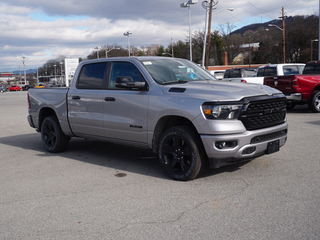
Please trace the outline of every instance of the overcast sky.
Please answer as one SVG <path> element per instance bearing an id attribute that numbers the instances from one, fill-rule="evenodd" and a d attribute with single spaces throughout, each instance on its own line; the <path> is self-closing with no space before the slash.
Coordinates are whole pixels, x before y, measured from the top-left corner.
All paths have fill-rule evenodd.
<path id="1" fill-rule="evenodd" d="M 115 44 L 127 47 L 127 37 L 123 36 L 124 32 L 131 31 L 130 44 L 138 47 L 156 44 L 166 47 L 171 43 L 171 37 L 174 42 L 187 39 L 189 29 L 188 8 L 180 8 L 180 4 L 189 0 L 51 0 L 0 0 L 0 72 L 18 70 L 20 65 L 23 70 L 22 56 L 26 56 L 26 69 L 41 67 L 48 60 L 63 55 L 69 58 L 84 58 L 92 52 L 94 47 Z M 212 30 L 219 30 L 219 24 L 225 24 L 229 23 L 235 26 L 234 30 L 250 24 L 270 21 L 281 17 L 281 8 L 284 7 L 286 16 L 319 14 L 319 0 L 270 0 L 266 1 L 256 0 L 220 0 L 212 18 Z M 205 22 L 205 9 L 201 6 L 203 1 L 199 0 L 197 4 L 191 6 L 191 13 L 192 31 L 204 30 Z M 226 8 L 234 8 L 233 12 L 226 11 Z"/>

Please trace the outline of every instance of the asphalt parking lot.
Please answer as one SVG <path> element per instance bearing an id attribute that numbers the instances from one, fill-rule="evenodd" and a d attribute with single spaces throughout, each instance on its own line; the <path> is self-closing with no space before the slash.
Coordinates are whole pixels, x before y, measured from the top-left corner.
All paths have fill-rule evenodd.
<path id="1" fill-rule="evenodd" d="M 55 154 L 47 153 L 42 146 L 39 134 L 27 124 L 27 92 L 7 92 L 0 94 L 0 229 L 0 239 L 166 239 L 320 239 L 320 158 L 319 154 L 320 114 L 311 113 L 306 106 L 299 106 L 287 113 L 289 126 L 288 141 L 277 153 L 260 157 L 248 163 L 209 171 L 192 181 L 182 182 L 170 180 L 161 170 L 154 155 L 150 151 L 102 142 L 77 139 L 72 139 L 66 152 Z"/>

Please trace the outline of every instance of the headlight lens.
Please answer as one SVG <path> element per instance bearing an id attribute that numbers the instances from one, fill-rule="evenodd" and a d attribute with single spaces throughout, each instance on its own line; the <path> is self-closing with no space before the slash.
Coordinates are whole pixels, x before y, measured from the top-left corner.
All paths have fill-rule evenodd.
<path id="1" fill-rule="evenodd" d="M 209 119 L 218 119 L 223 120 L 234 119 L 238 119 L 242 110 L 243 105 L 239 104 L 222 104 L 218 105 L 214 104 L 204 104 L 202 107 L 203 112 L 206 118 Z"/>

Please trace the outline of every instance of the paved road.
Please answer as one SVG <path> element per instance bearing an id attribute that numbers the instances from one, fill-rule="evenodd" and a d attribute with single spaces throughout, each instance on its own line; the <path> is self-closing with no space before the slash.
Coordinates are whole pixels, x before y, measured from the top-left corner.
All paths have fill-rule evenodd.
<path id="1" fill-rule="evenodd" d="M 72 139 L 67 151 L 60 154 L 51 154 L 45 151 L 41 144 L 40 135 L 30 128 L 26 120 L 27 112 L 26 92 L 7 92 L 0 95 L 0 239 L 155 239 L 297 239 L 320 239 L 320 169 L 319 156 L 320 114 L 311 114 L 304 105 L 288 113 L 289 135 L 287 143 L 278 153 L 258 158 L 248 163 L 209 171 L 195 180 L 187 182 L 179 182 L 168 179 L 160 169 L 155 156 L 149 151 L 111 144 L 79 139 Z"/>

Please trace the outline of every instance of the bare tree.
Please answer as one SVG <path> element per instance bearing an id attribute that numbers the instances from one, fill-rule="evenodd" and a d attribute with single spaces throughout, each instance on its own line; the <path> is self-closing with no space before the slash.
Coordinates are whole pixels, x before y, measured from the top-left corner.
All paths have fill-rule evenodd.
<path id="1" fill-rule="evenodd" d="M 236 39 L 231 36 L 231 34 L 234 28 L 235 30 L 235 25 L 233 24 L 228 23 L 226 24 L 220 24 L 219 27 L 219 31 L 221 35 L 225 45 L 225 50 L 228 54 L 228 62 L 231 63 L 234 55 L 235 55 L 235 50 L 233 47 L 234 45 L 233 40 L 235 40 Z"/>

